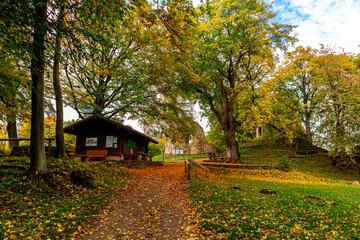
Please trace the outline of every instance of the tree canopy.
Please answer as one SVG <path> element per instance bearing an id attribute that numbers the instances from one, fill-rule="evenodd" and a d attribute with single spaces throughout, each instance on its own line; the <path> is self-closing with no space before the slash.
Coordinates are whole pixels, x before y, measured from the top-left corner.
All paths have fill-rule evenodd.
<path id="1" fill-rule="evenodd" d="M 162 137 L 169 127 L 184 131 L 191 131 L 191 124 L 194 113 L 194 104 L 199 104 L 202 116 L 208 119 L 212 127 L 209 138 L 223 150 L 226 145 L 227 159 L 234 161 L 240 160 L 238 141 L 255 137 L 255 129 L 263 125 L 270 124 L 290 136 L 296 131 L 304 131 L 309 142 L 326 148 L 335 156 L 349 155 L 359 142 L 360 134 L 359 127 L 360 89 L 359 85 L 360 57 L 324 45 L 317 49 L 300 46 L 288 53 L 286 48 L 297 40 L 291 35 L 294 26 L 278 23 L 270 5 L 260 0 L 224 0 L 204 1 L 195 9 L 192 2 L 187 0 L 175 0 L 159 2 L 142 1 L 102 0 L 69 1 L 65 0 L 21 0 L 14 4 L 10 1 L 1 1 L 0 6 L 0 101 L 1 122 L 7 122 L 8 136 L 17 136 L 17 123 L 28 117 L 31 102 L 31 149 L 31 169 L 40 173 L 46 173 L 46 162 L 44 150 L 44 112 L 53 114 L 57 119 L 57 136 L 62 134 L 62 101 L 76 111 L 81 119 L 90 114 L 100 114 L 106 117 L 122 120 L 126 118 L 137 119 L 148 133 Z M 51 102 L 56 98 L 56 115 Z M 63 144 L 64 138 L 57 140 L 57 145 Z"/>
<path id="2" fill-rule="evenodd" d="M 258 117 L 255 110 L 260 94 L 261 83 L 267 79 L 277 60 L 276 49 L 286 49 L 287 43 L 294 39 L 289 35 L 293 26 L 278 24 L 272 20 L 275 15 L 269 10 L 269 6 L 261 1 L 243 1 L 221 0 L 219 1 L 209 1 L 198 7 L 197 31 L 192 58 L 186 67 L 188 75 L 186 81 L 190 84 L 185 86 L 184 91 L 195 90 L 192 97 L 198 101 L 205 115 L 212 116 L 220 126 L 227 139 L 227 158 L 235 160 L 239 159 L 238 145 L 234 135 L 247 118 L 252 117 L 256 123 Z"/>

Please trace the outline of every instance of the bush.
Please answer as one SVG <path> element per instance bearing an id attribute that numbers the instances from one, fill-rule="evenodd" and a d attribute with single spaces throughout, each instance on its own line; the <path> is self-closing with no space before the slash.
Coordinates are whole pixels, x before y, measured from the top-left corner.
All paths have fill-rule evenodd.
<path id="1" fill-rule="evenodd" d="M 153 157 L 156 156 L 161 155 L 162 152 L 160 147 L 155 144 L 151 143 L 150 143 L 148 147 L 150 149 L 148 150 L 149 154 Z"/>
<path id="2" fill-rule="evenodd" d="M 0 148 L 0 155 L 5 155 L 6 151 L 5 150 Z"/>
<path id="3" fill-rule="evenodd" d="M 277 166 L 276 167 L 276 168 L 286 172 L 290 172 L 292 168 L 291 160 L 287 157 L 285 156 L 281 158 L 280 159 Z"/>

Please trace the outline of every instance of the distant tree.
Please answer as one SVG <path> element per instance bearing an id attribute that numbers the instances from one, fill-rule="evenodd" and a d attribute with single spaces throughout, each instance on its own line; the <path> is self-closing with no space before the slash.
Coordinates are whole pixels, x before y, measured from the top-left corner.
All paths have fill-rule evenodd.
<path id="1" fill-rule="evenodd" d="M 316 72 L 316 76 L 319 80 L 321 84 L 320 88 L 324 99 L 321 103 L 317 112 L 318 122 L 320 123 L 318 129 L 320 143 L 328 147 L 333 155 L 341 157 L 347 154 L 348 151 L 360 140 L 359 105 L 360 76 L 358 74 L 356 66 L 351 56 L 343 52 L 339 53 L 327 46 L 321 46 L 320 54 L 314 61 Z"/>
<path id="2" fill-rule="evenodd" d="M 298 47 L 295 50 L 285 55 L 285 62 L 281 65 L 276 74 L 277 83 L 279 92 L 278 96 L 282 104 L 285 104 L 288 109 L 288 113 L 299 118 L 305 127 L 307 140 L 312 144 L 312 133 L 311 126 L 315 121 L 315 115 L 319 105 L 323 99 L 321 95 L 319 81 L 315 74 L 315 69 L 313 61 L 317 55 L 316 50 L 310 48 Z"/>
<path id="3" fill-rule="evenodd" d="M 236 161 L 240 158 L 236 136 L 236 132 L 242 124 L 241 111 L 241 107 L 246 104 L 256 104 L 257 94 L 261 82 L 267 79 L 276 61 L 276 50 L 285 48 L 288 42 L 292 39 L 289 34 L 293 27 L 276 23 L 273 19 L 275 15 L 264 2 L 255 0 L 247 1 L 219 0 L 221 1 L 209 1 L 200 6 L 199 13 L 197 35 L 194 39 L 194 49 L 190 60 L 184 64 L 184 68 L 188 75 L 188 80 L 183 86 L 185 91 L 197 90 L 192 97 L 199 101 L 201 107 L 207 116 L 213 115 L 226 138 L 228 159 Z M 243 98 L 247 98 L 245 103 Z"/>
<path id="4" fill-rule="evenodd" d="M 29 78 L 25 70 L 21 66 L 17 66 L 14 59 L 9 56 L 2 55 L 0 62 L 0 111 L 1 115 L 0 120 L 6 122 L 7 136 L 10 138 L 18 138 L 17 129 L 17 121 L 25 117 L 29 114 L 28 107 L 28 101 L 29 97 L 28 84 Z M 10 150 L 12 150 L 14 146 L 18 146 L 19 142 L 14 141 L 10 141 Z"/>
<path id="5" fill-rule="evenodd" d="M 44 118 L 44 137 L 47 138 L 53 138 L 56 134 L 56 119 L 50 116 L 48 116 Z M 22 138 L 30 138 L 31 128 L 31 121 L 28 119 L 21 124 L 21 126 L 19 132 L 19 136 Z"/>
<path id="6" fill-rule="evenodd" d="M 149 153 L 152 157 L 160 155 L 162 152 L 162 146 L 158 146 L 158 145 L 153 143 L 149 143 L 149 151 L 148 151 Z"/>

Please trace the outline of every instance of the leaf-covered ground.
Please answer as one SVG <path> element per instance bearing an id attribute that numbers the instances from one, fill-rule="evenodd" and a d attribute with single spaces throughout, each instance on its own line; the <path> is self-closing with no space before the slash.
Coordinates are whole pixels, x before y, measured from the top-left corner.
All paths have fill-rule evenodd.
<path id="1" fill-rule="evenodd" d="M 70 161 L 58 161 L 52 160 L 49 164 L 51 174 L 43 179 L 29 176 L 26 171 L 29 163 L 27 158 L 2 158 L 0 162 L 0 239 L 192 239 L 358 239 L 360 235 L 360 186 L 347 184 L 349 180 L 356 180 L 357 175 L 341 173 L 335 169 L 331 174 L 329 166 L 322 163 L 308 162 L 308 167 L 303 159 L 301 165 L 295 164 L 293 171 L 236 169 L 214 168 L 209 175 L 194 165 L 191 173 L 192 179 L 188 183 L 184 177 L 184 162 L 166 163 L 162 166 L 153 166 L 143 169 L 121 169 L 116 163 L 91 165 Z M 93 175 L 91 187 L 77 186 L 71 179 L 71 172 L 82 170 Z M 128 171 L 133 179 L 124 187 L 124 183 L 128 181 Z M 260 193 L 265 189 L 271 189 L 273 194 Z M 316 171 L 325 166 L 326 171 Z M 93 213 L 98 214 L 92 219 Z"/>
<path id="2" fill-rule="evenodd" d="M 201 215 L 201 227 L 207 239 L 359 239 L 360 233 L 360 187 L 356 185 L 349 185 L 347 180 L 339 180 L 336 176 L 318 177 L 311 174 L 296 170 L 285 172 L 278 170 L 248 170 L 240 169 L 234 170 L 213 168 L 213 173 L 205 175 L 202 170 L 196 169 L 192 172 L 193 176 L 189 188 L 195 206 Z M 265 189 L 270 189 L 272 194 L 260 193 Z"/>
<path id="3" fill-rule="evenodd" d="M 184 162 L 180 163 L 166 163 L 162 166 L 154 166 L 143 169 L 128 169 L 133 179 L 132 183 L 127 186 L 125 190 L 120 191 L 111 198 L 109 206 L 83 229 L 76 235 L 76 239 L 181 239 L 200 239 L 201 237 L 197 229 L 198 222 L 196 215 L 192 209 L 188 195 L 186 191 L 186 183 L 184 179 Z"/>
<path id="4" fill-rule="evenodd" d="M 81 224 L 87 219 L 97 212 L 106 204 L 109 197 L 114 191 L 124 185 L 129 179 L 128 172 L 120 168 L 114 164 L 102 164 L 90 165 L 70 160 L 58 160 L 52 159 L 48 162 L 49 174 L 43 177 L 33 176 L 29 175 L 27 171 L 29 164 L 29 158 L 4 157 L 0 159 L 0 239 L 70 239 L 75 231 L 81 230 Z M 89 176 L 87 185 L 82 185 L 76 184 L 72 181 L 71 174 L 79 171 Z"/>

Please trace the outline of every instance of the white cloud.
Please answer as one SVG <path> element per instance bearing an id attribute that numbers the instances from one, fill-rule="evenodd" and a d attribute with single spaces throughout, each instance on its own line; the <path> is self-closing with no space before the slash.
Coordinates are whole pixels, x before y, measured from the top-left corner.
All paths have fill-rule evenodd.
<path id="1" fill-rule="evenodd" d="M 287 0 L 279 1 L 275 0 L 274 5 L 274 11 L 279 15 L 279 19 L 285 20 L 298 26 L 293 32 L 297 34 L 299 41 L 298 45 L 310 46 L 315 48 L 319 48 L 319 43 L 343 48 L 348 52 L 360 53 L 360 32 L 359 28 L 360 20 L 360 0 Z M 288 15 L 293 13 L 291 17 Z"/>

